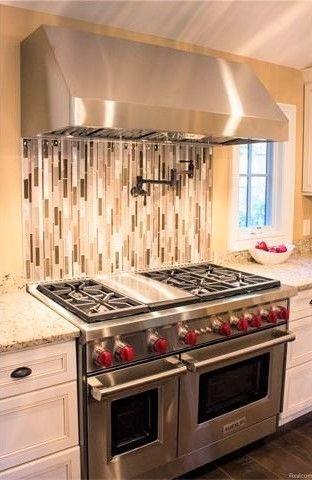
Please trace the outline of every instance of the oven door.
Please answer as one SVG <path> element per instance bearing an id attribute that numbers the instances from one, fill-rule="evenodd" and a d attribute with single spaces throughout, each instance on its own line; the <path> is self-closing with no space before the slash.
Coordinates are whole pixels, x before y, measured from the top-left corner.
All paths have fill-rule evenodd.
<path id="1" fill-rule="evenodd" d="M 125 368 L 89 378 L 88 423 L 88 450 L 89 478 L 96 479 L 128 479 L 139 475 L 175 458 L 177 453 L 178 393 L 179 377 L 187 372 L 187 368 L 174 357 L 170 357 L 135 366 Z"/>
<path id="2" fill-rule="evenodd" d="M 276 415 L 280 411 L 285 351 L 285 342 L 294 340 L 294 334 L 276 329 L 269 330 L 252 334 L 240 339 L 234 339 L 224 343 L 203 348 L 182 355 L 182 360 L 187 364 L 189 371 L 186 377 L 181 380 L 180 432 L 179 437 L 179 456 L 227 438 L 237 432 Z"/>

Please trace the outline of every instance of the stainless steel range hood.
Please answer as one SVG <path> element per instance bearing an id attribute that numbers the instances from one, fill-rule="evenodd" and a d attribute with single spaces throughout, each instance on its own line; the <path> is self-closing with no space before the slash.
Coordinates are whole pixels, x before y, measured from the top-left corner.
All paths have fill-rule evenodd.
<path id="1" fill-rule="evenodd" d="M 23 137 L 47 134 L 162 141 L 169 140 L 230 144 L 264 140 L 283 141 L 288 138 L 288 121 L 269 94 L 247 65 L 226 61 L 222 59 L 151 45 L 50 26 L 42 26 L 22 42 L 21 53 L 22 133 Z"/>

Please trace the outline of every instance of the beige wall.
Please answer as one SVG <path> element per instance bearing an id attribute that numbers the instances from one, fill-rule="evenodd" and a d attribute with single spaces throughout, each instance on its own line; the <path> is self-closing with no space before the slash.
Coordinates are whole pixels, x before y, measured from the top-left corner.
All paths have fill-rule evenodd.
<path id="1" fill-rule="evenodd" d="M 278 102 L 294 104 L 297 106 L 297 141 L 296 164 L 295 214 L 294 239 L 301 239 L 303 217 L 312 219 L 312 202 L 301 195 L 302 157 L 303 90 L 303 82 L 301 72 L 292 69 L 212 50 L 206 48 L 118 29 L 26 10 L 0 5 L 0 199 L 0 276 L 7 273 L 20 274 L 23 269 L 22 242 L 20 148 L 19 47 L 21 40 L 42 24 L 58 25 L 163 45 L 200 53 L 221 56 L 225 58 L 249 63 L 259 78 Z M 214 161 L 213 248 L 225 251 L 227 238 L 227 209 L 229 177 L 228 172 L 230 149 L 219 148 L 216 153 Z"/>

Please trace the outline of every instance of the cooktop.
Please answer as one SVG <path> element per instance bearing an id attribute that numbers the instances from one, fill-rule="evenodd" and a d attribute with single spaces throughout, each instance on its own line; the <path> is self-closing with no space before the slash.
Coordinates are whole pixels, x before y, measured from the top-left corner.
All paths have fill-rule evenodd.
<path id="1" fill-rule="evenodd" d="M 209 263 L 204 264 L 193 264 L 181 267 L 177 267 L 134 273 L 123 273 L 110 276 L 106 275 L 100 276 L 96 279 L 84 278 L 42 283 L 37 286 L 38 290 L 88 323 L 123 317 L 192 303 L 205 302 L 272 288 L 280 286 L 280 282 L 264 277 Z"/>

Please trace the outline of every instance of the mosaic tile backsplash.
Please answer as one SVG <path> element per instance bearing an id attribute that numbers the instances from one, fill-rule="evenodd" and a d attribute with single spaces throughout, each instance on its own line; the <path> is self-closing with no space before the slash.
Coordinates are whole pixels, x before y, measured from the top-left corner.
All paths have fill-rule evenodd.
<path id="1" fill-rule="evenodd" d="M 197 145 L 162 144 L 64 138 L 60 139 L 23 139 L 23 214 L 25 246 L 26 277 L 31 280 L 45 280 L 113 272 L 146 269 L 163 266 L 208 260 L 210 255 L 211 217 L 211 154 L 209 147 Z M 151 179 L 168 179 L 172 168 L 178 169 L 178 184 L 173 187 L 166 185 L 142 185 L 148 193 L 146 207 L 142 196 L 132 197 L 130 191 L 139 175 Z M 185 172 L 188 164 L 179 161 L 192 159 L 195 164 L 194 178 L 189 178 Z"/>

